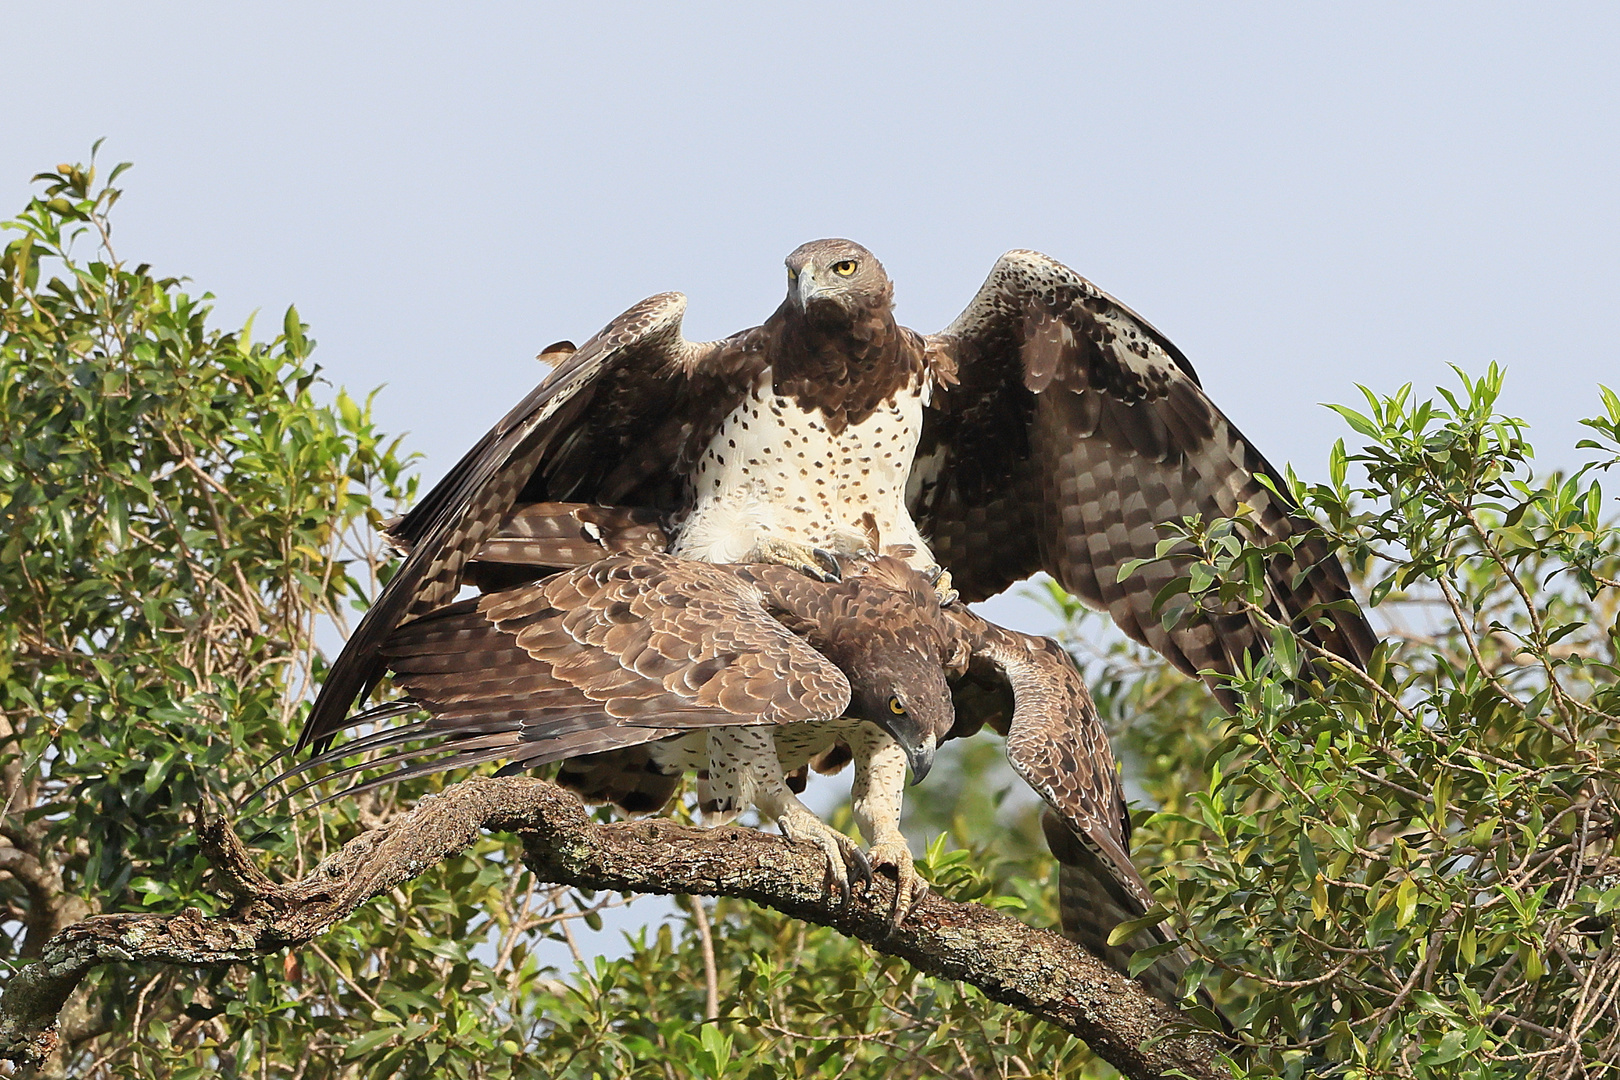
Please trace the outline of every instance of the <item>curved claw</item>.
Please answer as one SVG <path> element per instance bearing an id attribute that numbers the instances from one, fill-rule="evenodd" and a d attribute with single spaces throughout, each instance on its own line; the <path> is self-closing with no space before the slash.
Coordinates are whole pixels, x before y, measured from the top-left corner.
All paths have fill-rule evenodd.
<path id="1" fill-rule="evenodd" d="M 890 928 L 898 928 L 927 893 L 929 886 L 916 871 L 913 858 L 909 848 L 903 841 L 890 841 L 873 845 L 869 852 L 869 863 L 875 867 L 893 867 L 896 878 L 896 892 L 890 915 Z"/>
<path id="2" fill-rule="evenodd" d="M 952 578 L 950 572 L 942 566 L 936 566 L 933 570 L 931 582 L 941 607 L 945 607 L 957 602 L 960 598 L 959 592 L 953 587 Z"/>
<path id="3" fill-rule="evenodd" d="M 834 554 L 820 547 L 811 548 L 811 555 L 827 572 L 829 576 L 826 580 L 830 582 L 837 582 L 842 580 L 843 574 L 842 564 Z"/>
<path id="4" fill-rule="evenodd" d="M 824 888 L 831 894 L 839 897 L 841 905 L 846 908 L 852 903 L 854 894 L 852 878 L 869 888 L 874 876 L 871 864 L 853 841 L 807 814 L 808 821 L 790 823 L 786 816 L 778 822 L 778 828 L 789 841 L 807 841 L 819 847 L 825 855 Z"/>
<path id="5" fill-rule="evenodd" d="M 847 868 L 850 872 L 849 881 L 852 886 L 857 881 L 865 888 L 870 888 L 874 880 L 873 866 L 864 853 L 852 842 L 847 840 L 841 844 Z"/>
<path id="6" fill-rule="evenodd" d="M 869 890 L 874 880 L 872 865 L 856 844 L 840 833 L 828 829 L 842 859 L 835 860 L 829 852 L 826 880 L 830 892 L 841 892 L 840 907 L 846 910 L 853 904 L 856 884 L 860 884 L 863 889 Z"/>
<path id="7" fill-rule="evenodd" d="M 928 894 L 931 888 L 927 882 L 917 877 L 909 890 L 897 889 L 895 909 L 891 912 L 891 927 L 898 929 L 909 915 Z"/>
<path id="8" fill-rule="evenodd" d="M 835 583 L 842 580 L 842 566 L 833 554 L 823 549 L 804 545 L 796 542 L 774 538 L 765 538 L 758 543 L 755 550 L 755 557 L 767 562 L 790 567 L 825 583 Z"/>

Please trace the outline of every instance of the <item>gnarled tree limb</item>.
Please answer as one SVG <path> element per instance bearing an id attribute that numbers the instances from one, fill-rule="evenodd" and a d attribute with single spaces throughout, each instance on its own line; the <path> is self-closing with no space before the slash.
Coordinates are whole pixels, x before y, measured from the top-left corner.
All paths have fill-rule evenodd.
<path id="1" fill-rule="evenodd" d="M 885 878 L 846 907 L 829 898 L 824 887 L 824 857 L 818 847 L 797 847 L 774 835 L 743 828 L 696 829 L 657 819 L 606 824 L 593 823 L 575 796 L 541 779 L 479 777 L 456 784 L 396 820 L 352 839 L 300 881 L 278 886 L 256 868 L 227 820 L 210 817 L 198 831 L 236 906 L 226 915 L 210 918 L 191 908 L 176 915 L 102 914 L 70 926 L 46 943 L 41 959 L 15 974 L 0 997 L 0 1057 L 25 1064 L 40 1061 L 54 1048 L 57 1013 L 90 969 L 110 962 L 155 961 L 194 966 L 246 961 L 310 941 L 369 900 L 473 843 L 483 829 L 517 833 L 524 842 L 526 863 L 540 880 L 600 890 L 735 896 L 841 931 L 936 976 L 970 983 L 991 997 L 1071 1032 L 1132 1078 L 1161 1077 L 1173 1069 L 1197 1079 L 1225 1076 L 1213 1037 L 1184 1033 L 1181 1015 L 1068 941 L 981 907 L 927 896 L 897 929 L 888 924 L 892 887 Z"/>

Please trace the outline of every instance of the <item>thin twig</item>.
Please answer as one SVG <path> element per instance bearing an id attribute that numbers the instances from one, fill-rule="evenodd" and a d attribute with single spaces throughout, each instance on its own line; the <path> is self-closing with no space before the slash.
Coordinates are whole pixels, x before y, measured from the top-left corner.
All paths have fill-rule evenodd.
<path id="1" fill-rule="evenodd" d="M 705 1019 L 713 1019 L 719 1016 L 719 996 L 714 944 L 709 920 L 701 900 L 695 896 L 687 896 L 687 900 L 692 908 L 694 921 L 698 932 L 705 979 L 706 999 Z"/>

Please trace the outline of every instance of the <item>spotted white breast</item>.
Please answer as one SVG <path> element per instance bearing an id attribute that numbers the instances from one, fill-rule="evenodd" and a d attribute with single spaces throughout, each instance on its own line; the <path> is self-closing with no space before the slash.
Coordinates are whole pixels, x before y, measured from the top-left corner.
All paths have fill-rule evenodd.
<path id="1" fill-rule="evenodd" d="M 919 569 L 932 568 L 932 556 L 905 508 L 906 481 L 919 439 L 928 386 L 926 379 L 917 379 L 859 423 L 851 423 L 835 434 L 828 431 L 823 414 L 774 393 L 768 369 L 743 403 L 722 424 L 693 471 L 694 506 L 679 531 L 673 553 L 689 558 L 714 562 L 742 562 L 759 557 L 761 540 L 771 539 L 824 548 L 845 555 L 870 546 L 860 520 L 866 512 L 874 515 L 885 552 L 908 546 L 914 550 L 906 560 Z"/>

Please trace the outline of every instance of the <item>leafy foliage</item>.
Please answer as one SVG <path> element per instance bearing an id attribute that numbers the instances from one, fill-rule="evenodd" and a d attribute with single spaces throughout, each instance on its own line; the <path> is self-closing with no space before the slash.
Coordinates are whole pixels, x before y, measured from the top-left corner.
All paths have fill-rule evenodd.
<path id="1" fill-rule="evenodd" d="M 1607 1075 L 1620 1061 L 1619 967 L 1612 913 L 1620 903 L 1615 806 L 1620 532 L 1607 520 L 1597 474 L 1620 459 L 1620 397 L 1603 390 L 1604 416 L 1590 421 L 1592 460 L 1572 475 L 1534 478 L 1524 424 L 1496 412 L 1503 374 L 1496 367 L 1431 401 L 1367 393 L 1368 411 L 1337 410 L 1370 443 L 1355 455 L 1336 448 L 1326 485 L 1294 484 L 1296 496 L 1344 540 L 1388 631 L 1371 673 L 1354 672 L 1274 623 L 1272 655 L 1235 683 L 1244 704 L 1215 740 L 1146 761 L 1162 810 L 1144 822 L 1142 847 L 1202 957 L 1189 976 L 1225 981 L 1257 1047 L 1251 1074 L 1452 1077 Z M 1182 581 L 1194 602 L 1258 606 L 1257 557 L 1239 522 L 1189 522 L 1181 532 L 1202 551 Z"/>
<path id="2" fill-rule="evenodd" d="M 91 911 L 218 909 L 191 827 L 200 801 L 237 799 L 253 786 L 251 772 L 288 744 L 322 670 L 314 638 L 324 619 L 341 624 L 385 572 L 370 527 L 415 492 L 406 457 L 373 423 L 370 403 L 322 388 L 308 330 L 290 310 L 272 342 L 209 327 L 209 299 L 114 255 L 111 218 L 121 166 L 102 179 L 92 163 L 42 174 L 43 192 L 14 220 L 0 273 L 0 636 L 0 770 L 7 798 L 0 852 L 1 962 L 15 970 L 54 932 Z M 63 1020 L 64 1050 L 45 1072 L 79 1077 L 714 1076 L 1055 1076 L 1088 1055 L 1078 1042 L 948 983 L 930 981 L 835 934 L 729 901 L 638 938 L 625 960 L 599 960 L 563 981 L 535 957 L 535 946 L 623 901 L 540 886 L 516 865 L 516 846 L 492 838 L 366 908 L 311 949 L 283 961 L 200 973 L 158 966 L 101 969 Z M 247 826 L 270 864 L 299 874 L 343 840 L 443 781 L 432 779 L 295 815 L 262 813 Z M 932 873 L 964 896 L 994 891 L 978 858 L 937 848 Z M 720 1019 L 706 1023 L 704 939 L 712 946 Z M 1043 884 L 1029 880 L 1007 904 L 1050 905 Z M 1005 874 L 1047 872 L 1026 841 L 1023 862 L 996 863 Z"/>

